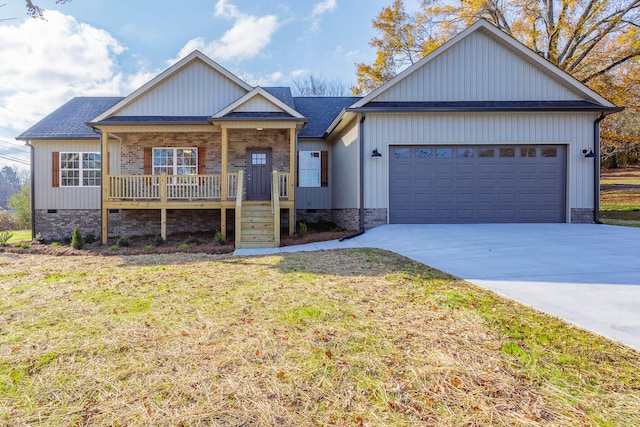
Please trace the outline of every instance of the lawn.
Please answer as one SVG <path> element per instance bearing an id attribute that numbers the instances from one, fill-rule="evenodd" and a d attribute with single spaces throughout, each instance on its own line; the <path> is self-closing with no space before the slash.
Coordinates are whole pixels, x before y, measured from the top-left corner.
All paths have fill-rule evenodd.
<path id="1" fill-rule="evenodd" d="M 345 250 L 244 258 L 191 254 L 51 257 L 46 255 L 0 254 L 0 337 L 0 423 L 7 425 L 111 425 L 242 426 L 303 425 L 369 426 L 402 425 L 625 426 L 640 425 L 640 354 L 632 350 L 397 255 L 379 250 Z"/>
<path id="2" fill-rule="evenodd" d="M 601 174 L 601 206 L 600 215 L 604 223 L 615 225 L 640 226 L 640 167 L 612 169 L 604 169 Z"/>

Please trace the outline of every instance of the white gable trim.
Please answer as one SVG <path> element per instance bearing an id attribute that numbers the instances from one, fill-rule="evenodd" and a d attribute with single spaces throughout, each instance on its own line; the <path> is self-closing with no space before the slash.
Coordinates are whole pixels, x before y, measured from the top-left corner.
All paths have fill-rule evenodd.
<path id="1" fill-rule="evenodd" d="M 350 107 L 355 108 L 361 107 L 374 99 L 382 93 L 397 84 L 406 77 L 427 64 L 476 31 L 480 30 L 484 30 L 490 33 L 495 37 L 519 52 L 529 60 L 533 62 L 568 86 L 589 99 L 606 107 L 615 107 L 615 105 L 579 81 L 531 50 L 526 46 L 488 22 L 482 19 L 475 23 L 403 71 L 392 79 L 371 92 Z"/>
<path id="2" fill-rule="evenodd" d="M 191 53 L 177 62 L 154 78 L 132 93 L 91 121 L 92 122 L 98 122 L 108 118 L 140 98 L 146 93 L 182 69 L 195 60 L 200 60 L 239 86 L 247 91 L 254 89 L 247 83 L 196 49 Z"/>
<path id="3" fill-rule="evenodd" d="M 284 112 L 296 118 L 304 118 L 304 116 L 283 102 L 279 99 L 260 87 L 257 87 L 252 90 L 212 116 L 213 119 L 222 118 L 228 114 L 232 113 L 233 111 L 254 98 L 261 96 L 266 99 Z"/>

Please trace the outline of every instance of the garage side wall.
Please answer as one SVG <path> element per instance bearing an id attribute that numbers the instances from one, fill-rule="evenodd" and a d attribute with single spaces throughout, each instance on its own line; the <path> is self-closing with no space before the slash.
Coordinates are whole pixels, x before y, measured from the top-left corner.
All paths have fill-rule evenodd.
<path id="1" fill-rule="evenodd" d="M 368 114 L 365 124 L 365 153 L 370 153 L 377 148 L 383 155 L 382 159 L 365 156 L 365 208 L 370 209 L 389 209 L 389 145 L 448 145 L 519 144 L 567 144 L 567 183 L 568 219 L 571 211 L 584 212 L 594 207 L 593 193 L 594 159 L 584 159 L 582 149 L 593 149 L 593 124 L 596 117 L 593 113 L 472 113 L 447 114 Z"/>

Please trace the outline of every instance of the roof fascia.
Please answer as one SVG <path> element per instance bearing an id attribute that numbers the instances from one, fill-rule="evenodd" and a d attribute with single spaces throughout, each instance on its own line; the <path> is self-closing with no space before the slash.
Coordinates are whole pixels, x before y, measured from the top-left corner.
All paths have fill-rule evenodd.
<path id="1" fill-rule="evenodd" d="M 262 96 L 269 101 L 288 114 L 299 119 L 303 119 L 304 116 L 270 93 L 261 87 L 258 86 L 221 110 L 212 116 L 212 119 L 221 119 L 226 115 L 232 113 L 234 110 L 250 100 L 258 96 Z"/>
<path id="2" fill-rule="evenodd" d="M 198 50 L 195 50 L 177 62 L 148 82 L 114 105 L 91 121 L 92 122 L 99 122 L 109 117 L 127 106 L 164 81 L 175 74 L 197 58 L 247 91 L 252 91 L 252 86 L 245 82 Z"/>

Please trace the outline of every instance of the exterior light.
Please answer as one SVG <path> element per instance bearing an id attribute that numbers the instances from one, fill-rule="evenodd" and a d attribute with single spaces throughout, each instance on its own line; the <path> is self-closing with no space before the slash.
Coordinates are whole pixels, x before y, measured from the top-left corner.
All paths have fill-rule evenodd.
<path id="1" fill-rule="evenodd" d="M 377 149 L 374 149 L 371 155 L 372 158 L 381 158 L 382 156 L 382 154 Z"/>
<path id="2" fill-rule="evenodd" d="M 589 149 L 590 150 L 584 149 L 583 148 L 582 152 L 584 156 L 584 158 L 594 158 L 595 156 L 593 150 Z"/>

